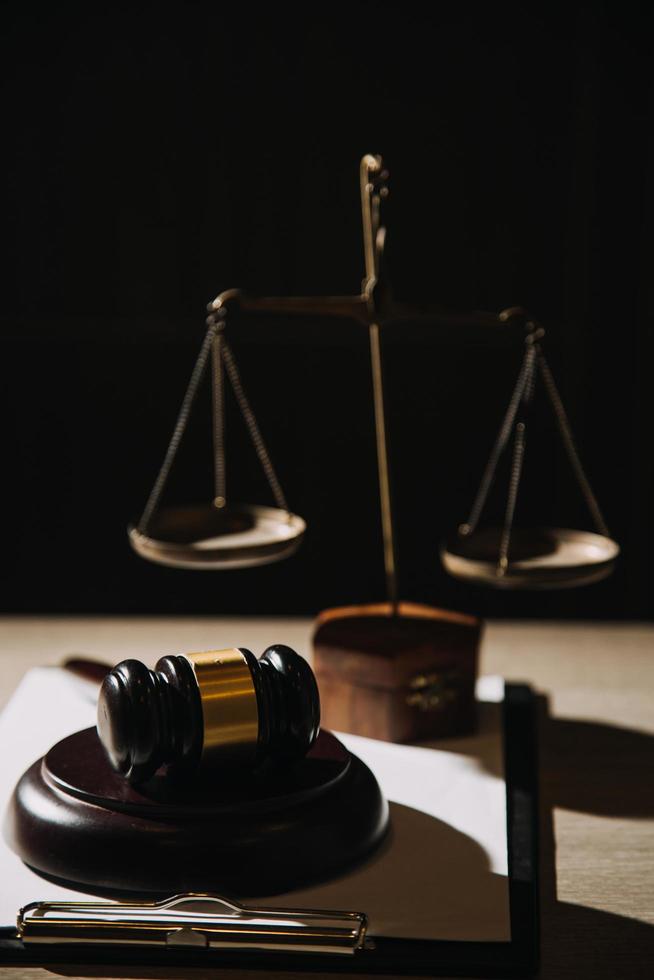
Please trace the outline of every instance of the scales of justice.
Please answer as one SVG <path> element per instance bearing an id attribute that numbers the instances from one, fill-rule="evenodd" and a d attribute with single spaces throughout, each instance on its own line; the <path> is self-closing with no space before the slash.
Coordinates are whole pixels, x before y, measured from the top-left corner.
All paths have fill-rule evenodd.
<path id="1" fill-rule="evenodd" d="M 474 726 L 474 686 L 480 623 L 475 617 L 400 600 L 386 425 L 381 336 L 385 325 L 410 320 L 437 327 L 443 316 L 395 303 L 383 267 L 385 230 L 380 217 L 388 176 L 380 156 L 365 155 L 359 165 L 365 274 L 359 295 L 260 298 L 229 288 L 208 304 L 207 330 L 160 470 L 139 521 L 128 530 L 132 547 L 144 559 L 182 569 L 227 570 L 274 562 L 294 554 L 305 532 L 305 521 L 290 510 L 226 336 L 232 313 L 338 316 L 367 331 L 370 346 L 386 592 L 385 601 L 324 611 L 318 618 L 313 640 L 323 726 L 318 734 L 317 694 L 309 667 L 288 648 L 270 648 L 261 660 L 241 649 L 163 658 L 153 671 L 133 660 L 113 670 L 113 721 L 97 724 L 105 748 L 119 758 L 125 740 L 144 749 L 138 764 L 147 778 L 131 782 L 110 766 L 94 727 L 60 741 L 21 777 L 9 809 L 7 839 L 27 864 L 54 879 L 109 892 L 136 890 L 155 894 L 218 889 L 225 895 L 277 894 L 308 880 L 322 880 L 361 860 L 385 837 L 389 810 L 373 774 L 324 727 L 400 742 L 468 733 Z M 618 555 L 581 462 L 563 404 L 543 351 L 544 330 L 522 308 L 467 318 L 490 329 L 519 328 L 525 341 L 520 370 L 469 514 L 440 551 L 445 570 L 462 581 L 503 589 L 562 588 L 597 582 L 610 573 Z M 571 467 L 592 518 L 595 531 L 513 526 L 531 409 L 539 381 L 546 394 Z M 272 755 L 254 768 L 217 769 L 212 776 L 175 781 L 160 767 L 151 730 L 170 752 L 202 745 L 202 708 L 217 717 L 222 669 L 237 679 L 227 691 L 231 721 L 216 718 L 217 746 L 231 727 L 246 732 L 237 748 L 257 751 L 264 731 Z M 165 488 L 202 379 L 209 365 L 212 382 L 214 499 L 186 506 L 163 506 Z M 228 497 L 225 452 L 225 389 L 230 384 L 276 506 L 234 503 Z M 496 526 L 482 526 L 482 516 L 501 456 L 510 453 L 510 472 L 504 514 Z M 272 749 L 310 718 L 301 754 L 282 765 Z M 182 729 L 162 734 L 162 717 L 171 724 L 177 711 Z M 181 697 L 168 702 L 171 683 Z M 193 701 L 195 680 L 199 685 L 201 701 Z M 203 694 L 203 676 L 211 679 Z"/>
<path id="2" fill-rule="evenodd" d="M 383 264 L 386 230 L 381 221 L 382 202 L 388 194 L 387 174 L 380 156 L 367 155 L 359 163 L 365 273 L 359 295 L 256 298 L 233 288 L 222 292 L 209 305 L 208 328 L 162 465 L 138 524 L 129 528 L 130 544 L 141 557 L 164 565 L 190 569 L 230 569 L 273 562 L 294 554 L 305 532 L 305 520 L 291 512 L 244 387 L 225 331 L 232 311 L 240 310 L 261 315 L 278 314 L 345 318 L 369 333 L 387 602 L 375 606 L 376 613 L 402 618 L 403 606 L 398 595 L 397 556 L 386 427 L 381 335 L 384 327 L 401 320 L 438 328 L 444 317 L 394 302 Z M 544 329 L 521 308 L 512 308 L 496 314 L 476 314 L 468 320 L 494 329 L 516 326 L 524 330 L 524 358 L 468 516 L 441 550 L 441 558 L 448 573 L 464 581 L 502 589 L 536 589 L 573 587 L 598 581 L 610 573 L 618 553 L 582 465 L 566 413 L 543 350 Z M 594 532 L 559 528 L 525 528 L 513 526 L 525 450 L 529 411 L 539 380 L 545 390 L 572 470 L 587 504 L 594 527 Z M 210 360 L 213 398 L 214 500 L 185 507 L 161 507 L 162 497 L 199 385 Z M 246 505 L 232 502 L 226 493 L 225 436 L 225 381 L 230 384 L 277 506 Z M 511 453 L 510 474 L 504 516 L 495 526 L 481 526 L 481 517 L 503 452 Z M 351 607 L 343 612 L 349 619 L 357 612 Z"/>
<path id="3" fill-rule="evenodd" d="M 367 329 L 369 336 L 387 600 L 390 615 L 400 615 L 395 539 L 386 427 L 381 338 L 382 328 L 395 322 L 408 320 L 435 327 L 444 317 L 394 302 L 383 264 L 386 230 L 381 221 L 381 204 L 388 193 L 387 174 L 380 156 L 365 155 L 359 164 L 365 274 L 358 296 L 252 297 L 235 288 L 222 291 L 208 306 L 207 331 L 185 395 L 165 458 L 139 521 L 128 530 L 132 547 L 143 558 L 168 566 L 191 569 L 230 569 L 274 562 L 294 554 L 307 528 L 303 519 L 290 510 L 262 434 L 245 391 L 225 329 L 231 310 L 261 314 L 309 315 L 341 317 Z M 563 404 L 542 348 L 543 329 L 522 308 L 510 308 L 498 314 L 476 314 L 468 319 L 495 329 L 517 322 L 525 328 L 525 353 L 519 374 L 467 520 L 442 550 L 441 557 L 447 572 L 460 579 L 502 589 L 561 588 L 589 584 L 609 575 L 618 554 L 580 460 Z M 557 528 L 523 529 L 513 525 L 525 446 L 528 410 L 539 378 L 545 388 L 569 461 L 592 518 L 596 532 Z M 210 360 L 213 398 L 214 500 L 185 507 L 161 507 L 161 501 L 202 377 Z M 231 386 L 274 499 L 276 507 L 234 503 L 227 497 L 225 454 L 225 381 Z M 480 528 L 480 518 L 501 456 L 512 441 L 511 472 L 503 521 L 500 526 Z"/>

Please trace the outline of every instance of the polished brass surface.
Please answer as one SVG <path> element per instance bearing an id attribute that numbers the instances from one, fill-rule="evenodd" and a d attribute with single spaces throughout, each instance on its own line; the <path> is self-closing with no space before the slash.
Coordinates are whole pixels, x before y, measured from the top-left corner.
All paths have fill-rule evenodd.
<path id="1" fill-rule="evenodd" d="M 160 508 L 146 533 L 133 525 L 128 530 L 130 544 L 141 557 L 163 566 L 198 570 L 233 569 L 269 564 L 288 557 L 296 551 L 302 541 L 306 528 L 304 520 L 299 516 L 277 508 L 243 504 L 231 505 L 226 502 L 219 504 L 208 504 Z"/>
<path id="2" fill-rule="evenodd" d="M 257 312 L 277 314 L 288 314 L 314 316 L 343 317 L 355 320 L 366 325 L 369 323 L 369 298 L 365 295 L 339 296 L 277 297 L 258 297 L 250 296 L 238 290 L 226 290 L 215 298 L 208 306 L 209 312 L 216 312 L 222 309 L 234 307 L 246 312 Z"/>
<path id="3" fill-rule="evenodd" d="M 443 545 L 441 556 L 446 571 L 454 577 L 474 583 L 509 589 L 548 589 L 588 585 L 600 581 L 611 573 L 620 551 L 618 544 L 613 540 L 583 465 L 566 411 L 543 349 L 544 328 L 522 307 L 511 307 L 502 311 L 497 318 L 503 323 L 516 325 L 524 330 L 524 353 L 519 373 L 467 519 L 459 525 L 457 538 Z M 514 528 L 514 519 L 524 460 L 528 419 L 532 416 L 536 381 L 541 378 L 573 474 L 595 525 L 595 533 L 564 528 Z M 496 476 L 500 459 L 510 448 L 511 456 L 508 487 L 502 527 L 478 527 Z"/>
<path id="4" fill-rule="evenodd" d="M 204 737 L 201 762 L 211 764 L 213 760 L 224 761 L 250 762 L 254 760 L 258 743 L 259 723 L 256 693 L 250 668 L 242 651 L 235 648 L 223 650 L 183 654 L 194 670 L 200 694 L 204 726 Z"/>
<path id="5" fill-rule="evenodd" d="M 570 588 L 599 582 L 611 574 L 620 552 L 620 546 L 610 537 L 583 530 L 560 528 L 535 529 L 531 528 L 517 528 L 512 535 L 512 555 L 502 575 L 497 573 L 497 545 L 503 529 L 490 528 L 476 535 L 458 536 L 441 548 L 441 559 L 447 572 L 453 576 L 471 583 L 502 589 L 540 590 Z"/>
<path id="6" fill-rule="evenodd" d="M 363 913 L 325 910 L 259 909 L 242 906 L 212 894 L 186 893 L 155 903 L 64 902 L 34 902 L 19 910 L 17 921 L 17 935 L 25 943 L 132 945 L 236 949 L 307 953 L 352 954 L 366 945 L 367 920 Z"/>
<path id="7" fill-rule="evenodd" d="M 370 345 L 373 388 L 379 486 L 383 539 L 383 547 L 387 597 L 395 611 L 398 601 L 398 588 L 396 558 L 396 544 L 394 531 L 385 418 L 383 379 L 379 327 L 376 323 L 370 326 Z"/>
<path id="8" fill-rule="evenodd" d="M 398 600 L 398 589 L 396 551 L 396 540 L 394 530 L 384 396 L 382 359 L 379 324 L 371 321 L 369 331 L 379 488 L 387 598 L 395 611 Z M 365 294 L 372 297 L 377 284 L 384 241 L 384 231 L 380 223 L 380 200 L 385 187 L 386 174 L 383 170 L 381 157 L 368 154 L 360 162 L 360 186 L 366 278 L 363 289 Z"/>
<path id="9" fill-rule="evenodd" d="M 367 154 L 360 160 L 360 186 L 365 268 L 366 280 L 364 286 L 364 293 L 370 290 L 368 284 L 378 278 L 379 264 L 378 244 L 376 236 L 379 214 L 378 207 L 373 206 L 374 192 L 374 185 L 371 178 L 375 175 L 382 175 L 382 158 L 377 155 Z"/>
<path id="10" fill-rule="evenodd" d="M 357 325 L 369 326 L 373 321 L 384 327 L 408 322 L 427 328 L 457 328 L 465 329 L 490 328 L 507 325 L 495 313 L 483 311 L 468 313 L 452 313 L 421 306 L 415 303 L 409 304 L 396 301 L 386 292 L 381 296 L 376 295 L 374 278 L 369 282 L 367 276 L 364 280 L 364 293 L 347 296 L 268 297 L 256 297 L 236 289 L 224 290 L 209 303 L 207 308 L 210 314 L 220 311 L 241 311 L 246 313 L 285 314 L 304 316 L 341 317 L 355 321 Z"/>
<path id="11" fill-rule="evenodd" d="M 409 683 L 409 692 L 406 697 L 406 703 L 411 707 L 417 708 L 421 711 L 440 711 L 457 699 L 464 679 L 460 671 L 453 669 L 436 669 L 436 670 L 416 675 Z"/>

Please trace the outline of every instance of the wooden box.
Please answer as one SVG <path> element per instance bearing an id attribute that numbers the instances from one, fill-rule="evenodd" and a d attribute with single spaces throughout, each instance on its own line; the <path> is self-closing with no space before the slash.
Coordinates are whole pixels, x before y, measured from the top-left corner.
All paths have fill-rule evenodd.
<path id="1" fill-rule="evenodd" d="M 314 667 L 320 691 L 322 723 L 327 728 L 394 742 L 415 741 L 470 733 L 475 727 L 475 689 L 481 621 L 475 617 L 422 605 L 401 602 L 394 611 L 389 603 L 329 609 L 319 615 L 314 634 Z"/>

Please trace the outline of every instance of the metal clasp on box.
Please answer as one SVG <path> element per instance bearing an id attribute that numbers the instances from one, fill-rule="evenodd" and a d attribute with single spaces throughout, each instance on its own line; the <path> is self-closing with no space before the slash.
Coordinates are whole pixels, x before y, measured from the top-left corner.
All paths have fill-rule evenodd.
<path id="1" fill-rule="evenodd" d="M 406 697 L 406 703 L 411 707 L 415 707 L 422 711 L 440 711 L 456 700 L 459 695 L 461 680 L 461 672 L 454 668 L 446 668 L 418 674 L 409 682 L 409 692 Z"/>
<path id="2" fill-rule="evenodd" d="M 18 936 L 26 943 L 137 945 L 224 949 L 245 951 L 268 951 L 333 954 L 351 954 L 371 944 L 366 941 L 367 918 L 363 913 L 334 911 L 279 909 L 256 909 L 239 905 L 213 894 L 185 893 L 154 903 L 64 902 L 34 902 L 21 909 L 17 919 Z"/>

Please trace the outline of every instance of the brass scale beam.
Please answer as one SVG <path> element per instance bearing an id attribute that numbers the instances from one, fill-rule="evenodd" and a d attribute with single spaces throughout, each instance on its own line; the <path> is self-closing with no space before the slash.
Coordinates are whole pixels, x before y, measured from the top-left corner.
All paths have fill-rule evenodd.
<path id="1" fill-rule="evenodd" d="M 369 334 L 379 486 L 387 599 L 395 611 L 398 601 L 397 544 L 394 530 L 380 339 L 380 328 L 401 320 L 434 325 L 435 315 L 395 303 L 380 282 L 385 229 L 380 222 L 381 201 L 387 194 L 387 175 L 380 156 L 367 154 L 360 162 L 360 182 L 365 271 L 361 294 L 351 296 L 254 297 L 234 288 L 221 292 L 208 306 L 209 312 L 235 307 L 247 313 L 303 315 L 347 318 L 367 327 Z M 500 316 L 488 313 L 477 313 L 471 316 L 447 316 L 447 324 L 499 325 L 503 320 Z"/>

